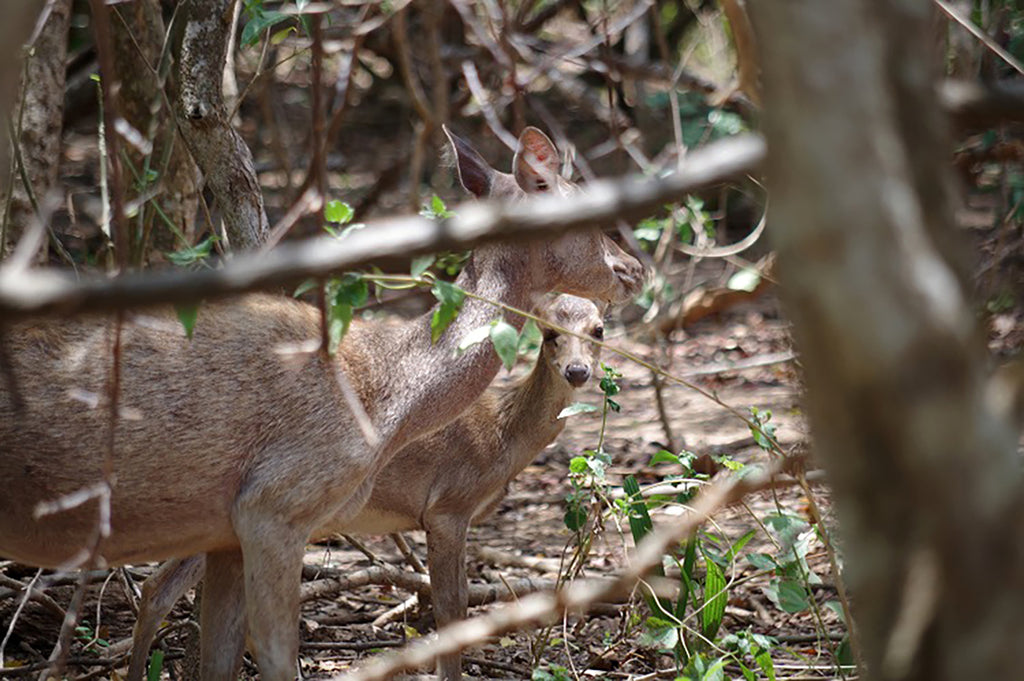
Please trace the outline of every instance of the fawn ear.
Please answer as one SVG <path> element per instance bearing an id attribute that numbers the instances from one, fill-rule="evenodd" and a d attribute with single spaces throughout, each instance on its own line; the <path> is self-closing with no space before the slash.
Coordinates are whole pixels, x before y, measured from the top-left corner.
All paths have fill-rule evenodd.
<path id="1" fill-rule="evenodd" d="M 515 178 L 518 185 L 528 193 L 548 192 L 557 182 L 559 167 L 559 159 L 557 151 L 553 143 L 543 132 L 533 127 L 526 127 L 519 138 L 519 143 L 513 164 Z"/>
<path id="2" fill-rule="evenodd" d="M 451 132 L 446 125 L 442 127 L 447 136 L 456 159 L 456 166 L 460 183 L 465 189 L 478 198 L 487 197 L 490 193 L 495 172 L 473 148 L 467 142 Z"/>

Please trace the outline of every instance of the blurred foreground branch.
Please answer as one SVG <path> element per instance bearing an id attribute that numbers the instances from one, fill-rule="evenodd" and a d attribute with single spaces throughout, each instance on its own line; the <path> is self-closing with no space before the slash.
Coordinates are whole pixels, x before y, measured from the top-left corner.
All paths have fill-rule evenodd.
<path id="1" fill-rule="evenodd" d="M 211 299 L 258 289 L 266 289 L 373 263 L 382 266 L 407 263 L 410 256 L 441 250 L 458 250 L 496 239 L 537 237 L 574 229 L 611 226 L 619 219 L 638 219 L 658 209 L 664 203 L 681 199 L 685 194 L 754 171 L 765 155 L 764 143 L 758 137 L 742 136 L 717 142 L 688 155 L 686 165 L 678 172 L 658 180 L 632 177 L 589 184 L 587 192 L 568 201 L 547 197 L 514 204 L 477 203 L 458 206 L 456 217 L 438 222 L 414 216 L 375 221 L 341 239 L 323 238 L 281 246 L 266 254 L 241 254 L 219 268 L 192 272 L 173 271 L 126 275 L 113 280 L 95 278 L 78 281 L 59 271 L 0 267 L 0 320 L 38 314 L 62 314 Z"/>

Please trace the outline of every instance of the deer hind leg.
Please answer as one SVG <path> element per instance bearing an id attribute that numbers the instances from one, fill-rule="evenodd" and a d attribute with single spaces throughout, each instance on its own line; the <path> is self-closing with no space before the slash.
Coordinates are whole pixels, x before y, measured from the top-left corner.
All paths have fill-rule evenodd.
<path id="1" fill-rule="evenodd" d="M 200 674 L 202 681 L 234 681 L 237 677 L 245 644 L 245 583 L 243 579 L 243 556 L 238 549 L 207 553 L 200 617 L 201 631 L 201 651 Z"/>
<path id="2" fill-rule="evenodd" d="M 251 650 L 259 667 L 261 681 L 294 681 L 297 669 L 301 570 L 306 537 L 284 521 L 264 518 L 259 521 L 248 520 L 235 526 L 243 546 L 244 562 L 245 607 Z"/>
<path id="3" fill-rule="evenodd" d="M 468 591 L 466 569 L 466 537 L 469 521 L 468 517 L 457 515 L 439 515 L 428 518 L 426 524 L 428 535 L 428 563 L 435 616 L 438 629 L 454 621 L 465 618 L 468 604 Z M 449 655 L 441 656 L 438 661 L 438 677 L 443 681 L 456 681 L 462 678 L 462 664 L 460 652 Z"/>
<path id="4" fill-rule="evenodd" d="M 182 559 L 176 559 L 163 563 L 143 584 L 138 617 L 133 630 L 131 657 L 127 681 L 141 681 L 145 678 L 148 653 L 161 623 L 172 609 L 174 605 L 188 590 L 196 585 L 202 576 L 205 565 L 204 555 Z"/>

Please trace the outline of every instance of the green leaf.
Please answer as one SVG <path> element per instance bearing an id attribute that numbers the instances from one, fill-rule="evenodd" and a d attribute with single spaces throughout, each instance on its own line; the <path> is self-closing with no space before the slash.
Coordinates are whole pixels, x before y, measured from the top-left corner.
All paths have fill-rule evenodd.
<path id="1" fill-rule="evenodd" d="M 792 613 L 797 613 L 808 609 L 810 605 L 808 595 L 802 584 L 792 579 L 780 578 L 772 581 L 765 590 L 767 597 L 778 607 L 785 612 Z"/>
<path id="2" fill-rule="evenodd" d="M 726 657 L 722 657 L 710 666 L 704 674 L 701 681 L 724 681 L 724 670 L 726 665 L 727 659 Z"/>
<path id="3" fill-rule="evenodd" d="M 349 327 L 353 316 L 353 311 L 351 307 L 346 305 L 340 305 L 331 307 L 328 326 L 328 352 L 331 356 L 335 354 Z"/>
<path id="4" fill-rule="evenodd" d="M 755 553 L 745 555 L 746 560 L 759 570 L 774 570 L 778 565 L 770 555 L 762 553 Z"/>
<path id="5" fill-rule="evenodd" d="M 581 402 L 575 402 L 566 407 L 559 412 L 557 418 L 561 419 L 580 414 L 597 412 L 599 408 L 593 405 Z"/>
<path id="6" fill-rule="evenodd" d="M 738 271 L 730 277 L 726 285 L 727 289 L 740 291 L 753 292 L 760 283 L 761 279 L 760 273 L 753 269 L 747 268 Z"/>
<path id="7" fill-rule="evenodd" d="M 845 615 L 842 606 L 838 601 L 834 600 L 830 600 L 824 603 L 824 605 L 827 609 L 831 610 L 838 618 L 846 624 Z"/>
<path id="8" fill-rule="evenodd" d="M 431 206 L 432 210 L 437 214 L 443 214 L 446 210 L 446 206 L 439 196 L 435 195 L 432 197 Z"/>
<path id="9" fill-rule="evenodd" d="M 750 425 L 751 432 L 756 444 L 762 449 L 766 451 L 770 451 L 772 446 L 770 439 L 775 437 L 776 425 L 769 423 L 772 417 L 772 412 L 769 410 L 759 410 L 755 407 L 751 407 L 752 422 Z"/>
<path id="10" fill-rule="evenodd" d="M 776 679 L 773 661 L 769 650 L 762 648 L 761 647 L 754 657 L 755 661 L 769 681 L 775 681 Z"/>
<path id="11" fill-rule="evenodd" d="M 195 325 L 197 320 L 199 304 L 184 304 L 175 306 L 176 313 L 179 321 L 182 325 L 188 339 L 192 340 Z"/>
<path id="12" fill-rule="evenodd" d="M 705 553 L 706 576 L 704 586 L 704 604 L 701 612 L 702 632 L 707 639 L 714 640 L 723 619 L 728 598 L 727 583 L 723 572 L 719 565 Z"/>
<path id="13" fill-rule="evenodd" d="M 288 27 L 272 34 L 270 41 L 271 45 L 277 46 L 285 40 L 288 36 L 290 34 L 298 30 L 294 27 Z"/>
<path id="14" fill-rule="evenodd" d="M 490 324 L 486 324 L 469 331 L 459 343 L 456 349 L 456 355 L 460 355 L 471 347 L 480 343 L 488 338 L 492 328 Z"/>
<path id="15" fill-rule="evenodd" d="M 643 538 L 653 530 L 653 524 L 636 478 L 632 475 L 628 475 L 623 481 L 623 489 L 630 499 L 630 511 L 628 519 L 635 544 L 639 545 Z"/>
<path id="16" fill-rule="evenodd" d="M 164 652 L 159 649 L 154 649 L 151 655 L 147 675 L 147 681 L 160 681 L 163 667 L 164 657 Z"/>
<path id="17" fill-rule="evenodd" d="M 621 411 L 621 405 L 617 402 L 609 398 L 606 398 L 607 406 L 613 411 L 617 413 Z"/>
<path id="18" fill-rule="evenodd" d="M 310 291 L 316 288 L 321 283 L 316 279 L 310 278 L 301 282 L 292 295 L 297 298 Z"/>
<path id="19" fill-rule="evenodd" d="M 611 397 L 619 393 L 620 389 L 613 376 L 607 375 L 600 380 L 600 387 L 607 397 Z"/>
<path id="20" fill-rule="evenodd" d="M 730 563 L 734 561 L 739 553 L 756 534 L 757 530 L 753 529 L 747 532 L 734 542 L 731 545 L 725 555 L 726 561 Z"/>
<path id="21" fill-rule="evenodd" d="M 369 297 L 369 288 L 365 279 L 359 273 L 347 273 L 339 279 L 332 280 L 328 285 L 327 292 L 329 297 L 328 318 L 329 354 L 334 355 L 350 326 L 355 308 L 365 305 Z"/>
<path id="22" fill-rule="evenodd" d="M 455 318 L 462 306 L 465 296 L 464 290 L 448 282 L 439 279 L 435 281 L 432 292 L 440 304 L 434 312 L 431 321 L 431 337 L 432 343 L 436 343 L 439 338 Z"/>
<path id="23" fill-rule="evenodd" d="M 735 460 L 726 455 L 719 455 L 721 456 L 714 457 L 716 461 L 728 470 L 733 472 L 740 471 L 747 465 Z"/>
<path id="24" fill-rule="evenodd" d="M 213 244 L 217 238 L 213 236 L 209 236 L 198 244 L 192 247 L 186 247 L 176 251 L 164 253 L 169 261 L 178 266 L 187 266 L 201 261 L 210 256 Z"/>
<path id="25" fill-rule="evenodd" d="M 328 222 L 341 225 L 350 222 L 354 216 L 354 209 L 348 204 L 339 200 L 332 200 L 327 202 L 324 208 L 324 217 Z"/>
<path id="26" fill-rule="evenodd" d="M 587 518 L 587 509 L 577 501 L 569 499 L 566 511 L 563 517 L 563 521 L 565 525 L 570 531 L 577 532 L 585 526 Z"/>
<path id="27" fill-rule="evenodd" d="M 355 273 L 346 273 L 338 280 L 337 287 L 333 292 L 335 303 L 346 304 L 356 308 L 366 304 L 369 298 L 369 289 L 368 284 L 361 274 Z"/>
<path id="28" fill-rule="evenodd" d="M 539 347 L 542 341 L 542 335 L 539 328 L 534 320 L 529 319 L 525 322 L 520 334 L 519 345 L 519 352 L 524 353 L 535 350 Z"/>
<path id="29" fill-rule="evenodd" d="M 259 10 L 251 20 L 244 26 L 240 39 L 240 45 L 243 47 L 249 47 L 255 44 L 259 39 L 261 34 L 265 31 L 279 23 L 288 19 L 288 15 L 275 11 L 267 11 Z"/>
<path id="30" fill-rule="evenodd" d="M 490 337 L 495 350 L 507 371 L 514 366 L 517 355 L 518 343 L 518 331 L 510 324 L 502 320 L 497 320 L 491 324 Z"/>
<path id="31" fill-rule="evenodd" d="M 452 211 L 448 210 L 443 200 L 439 196 L 434 195 L 431 200 L 429 205 L 425 205 L 421 210 L 419 214 L 423 217 L 430 219 L 444 219 L 452 217 L 456 214 Z"/>
<path id="32" fill-rule="evenodd" d="M 662 449 L 653 455 L 648 465 L 655 465 L 659 463 L 680 463 L 680 460 L 678 456 L 666 450 Z"/>
<path id="33" fill-rule="evenodd" d="M 435 261 L 435 254 L 426 254 L 428 255 L 419 256 L 414 258 L 411 265 L 411 276 L 418 279 Z"/>
<path id="34" fill-rule="evenodd" d="M 569 466 L 570 473 L 579 474 L 585 473 L 589 468 L 589 466 L 587 458 L 582 456 L 576 456 L 571 459 Z"/>
<path id="35" fill-rule="evenodd" d="M 645 624 L 645 629 L 641 634 L 639 641 L 640 645 L 670 651 L 674 649 L 679 643 L 679 631 L 675 623 L 656 617 L 649 617 Z"/>

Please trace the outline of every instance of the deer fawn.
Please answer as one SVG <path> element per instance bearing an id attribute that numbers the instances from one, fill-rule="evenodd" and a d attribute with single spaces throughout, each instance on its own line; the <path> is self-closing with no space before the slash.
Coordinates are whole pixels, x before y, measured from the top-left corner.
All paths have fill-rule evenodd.
<path id="1" fill-rule="evenodd" d="M 382 534 L 417 529 L 428 531 L 428 562 L 436 623 L 439 628 L 467 614 L 467 582 L 465 561 L 466 535 L 469 525 L 489 514 L 506 494 L 508 483 L 526 467 L 535 456 L 558 436 L 566 423 L 557 416 L 572 400 L 574 391 L 589 380 L 597 364 L 600 347 L 548 328 L 532 374 L 505 390 L 489 389 L 453 423 L 404 447 L 376 477 L 370 499 L 355 518 L 322 528 L 317 534 L 340 532 Z M 202 577 L 203 556 L 167 562 L 145 582 L 134 634 L 128 681 L 143 681 L 148 651 L 161 623 L 177 600 Z M 600 310 L 590 301 L 563 294 L 544 309 L 542 315 L 556 326 L 599 339 L 604 336 Z M 445 681 L 461 679 L 461 656 L 457 654 L 439 660 L 439 677 Z"/>
<path id="2" fill-rule="evenodd" d="M 321 323 L 317 307 L 283 297 L 251 295 L 201 307 L 193 339 L 186 338 L 170 309 L 125 315 L 121 333 L 119 414 L 113 435 L 110 535 L 101 542 L 97 556 L 110 565 L 206 554 L 205 585 L 201 617 L 201 678 L 206 681 L 235 679 L 247 631 L 263 681 L 290 681 L 295 675 L 298 646 L 299 592 L 304 546 L 313 531 L 334 519 L 355 516 L 369 494 L 373 476 L 405 444 L 452 421 L 484 391 L 501 364 L 487 343 L 454 358 L 455 347 L 468 332 L 492 320 L 497 314 L 490 304 L 468 297 L 461 313 L 436 343 L 431 343 L 429 314 L 396 327 L 355 323 L 334 357 L 315 350 L 297 353 L 295 348 L 316 347 Z M 112 319 L 98 315 L 23 323 L 10 325 L 5 336 L 13 381 L 0 381 L 0 556 L 48 568 L 78 560 L 97 532 L 99 502 L 95 499 L 41 518 L 33 513 L 40 503 L 63 499 L 102 480 L 111 437 L 107 386 L 112 374 Z M 595 229 L 533 243 L 485 245 L 477 249 L 455 282 L 464 290 L 517 307 L 527 307 L 534 295 L 555 290 L 606 301 L 623 301 L 639 290 L 642 266 Z M 512 175 L 492 170 L 468 144 L 449 133 L 462 185 L 477 196 L 510 199 L 541 191 L 568 195 L 576 189 L 557 174 L 557 151 L 544 134 L 531 127 L 522 133 Z M 372 445 L 346 398 L 339 373 L 349 382 L 378 438 Z"/>

